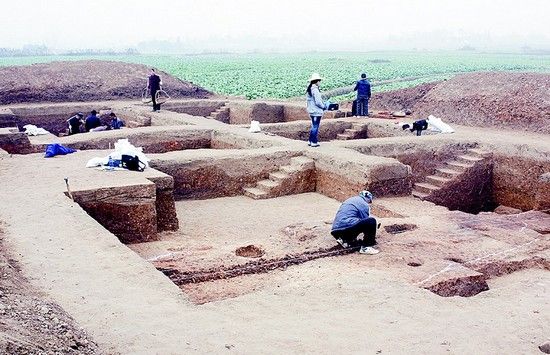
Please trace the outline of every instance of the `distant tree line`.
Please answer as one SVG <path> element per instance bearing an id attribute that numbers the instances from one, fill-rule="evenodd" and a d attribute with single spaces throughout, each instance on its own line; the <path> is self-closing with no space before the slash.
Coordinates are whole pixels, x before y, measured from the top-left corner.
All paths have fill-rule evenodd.
<path id="1" fill-rule="evenodd" d="M 38 56 L 58 55 L 77 56 L 100 55 L 135 55 L 140 53 L 136 48 L 131 48 L 120 50 L 111 50 L 89 49 L 85 49 L 62 51 L 57 52 L 50 50 L 46 45 L 26 45 L 19 49 L 15 48 L 0 48 L 0 57 L 15 57 Z"/>

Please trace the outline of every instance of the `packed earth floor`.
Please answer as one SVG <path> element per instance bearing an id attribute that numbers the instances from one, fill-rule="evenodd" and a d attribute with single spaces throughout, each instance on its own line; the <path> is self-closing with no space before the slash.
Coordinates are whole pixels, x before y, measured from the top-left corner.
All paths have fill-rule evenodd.
<path id="1" fill-rule="evenodd" d="M 27 137 L 7 128 L 0 132 L 1 224 L 3 261 L 0 300 L 0 350 L 23 349 L 28 353 L 186 354 L 191 353 L 354 353 L 381 354 L 424 353 L 536 353 L 550 335 L 550 214 L 550 146 L 547 135 L 542 134 L 454 125 L 456 133 L 413 136 L 390 119 L 329 116 L 321 122 L 321 147 L 308 147 L 303 136 L 309 126 L 297 104 L 253 103 L 210 99 L 173 102 L 159 113 L 151 113 L 146 106 L 129 102 L 28 105 L 27 117 L 40 116 L 45 125 L 58 112 L 71 112 L 90 107 L 107 106 L 128 121 L 130 129 L 65 136 Z M 381 254 L 368 256 L 340 248 L 330 235 L 331 223 L 341 201 L 366 188 L 376 195 L 372 211 L 381 224 L 377 237 Z M 107 156 L 118 139 L 126 138 L 152 159 L 146 172 L 104 171 L 84 167 L 90 158 Z M 56 321 L 67 325 L 47 345 L 42 334 L 12 312 L 15 303 L 32 313 L 33 307 L 44 313 L 37 321 L 47 330 Z M 44 145 L 55 142 L 78 149 L 77 153 L 44 159 Z M 21 304 L 21 286 L 37 295 L 34 303 Z M 248 133 L 250 118 L 261 120 L 262 133 Z M 14 267 L 22 281 L 9 283 Z M 17 335 L 12 327 L 31 330 Z M 16 114 L 24 109 L 4 107 Z"/>

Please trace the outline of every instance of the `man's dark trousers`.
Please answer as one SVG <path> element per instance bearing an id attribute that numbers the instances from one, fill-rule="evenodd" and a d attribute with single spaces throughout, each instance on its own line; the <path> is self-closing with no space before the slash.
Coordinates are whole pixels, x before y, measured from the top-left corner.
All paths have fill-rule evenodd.
<path id="1" fill-rule="evenodd" d="M 353 226 L 346 229 L 331 232 L 331 233 L 335 239 L 341 238 L 344 242 L 349 243 L 353 243 L 356 239 L 359 234 L 363 233 L 364 235 L 363 239 L 362 246 L 366 247 L 376 245 L 376 239 L 377 223 L 376 219 L 372 217 L 367 218 L 362 220 Z"/>
<path id="2" fill-rule="evenodd" d="M 369 97 L 367 96 L 358 96 L 357 99 L 357 115 L 360 116 L 368 116 L 368 105 Z"/>
<path id="3" fill-rule="evenodd" d="M 152 101 L 153 105 L 153 111 L 161 110 L 160 109 L 160 104 L 157 104 L 156 99 L 156 92 L 157 94 L 158 90 L 151 90 Z"/>

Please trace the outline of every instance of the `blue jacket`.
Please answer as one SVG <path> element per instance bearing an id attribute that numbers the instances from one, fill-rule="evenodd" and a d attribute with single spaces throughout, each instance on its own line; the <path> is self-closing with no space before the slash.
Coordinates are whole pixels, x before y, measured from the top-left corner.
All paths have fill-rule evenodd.
<path id="1" fill-rule="evenodd" d="M 371 87 L 370 82 L 366 79 L 362 79 L 358 81 L 357 82 L 354 90 L 357 91 L 357 97 L 361 96 L 370 98 L 371 96 Z"/>
<path id="2" fill-rule="evenodd" d="M 311 85 L 311 95 L 307 94 L 307 110 L 310 116 L 322 116 L 324 111 L 327 107 L 323 101 L 320 91 L 317 85 Z"/>
<path id="3" fill-rule="evenodd" d="M 85 124 L 86 131 L 91 131 L 89 130 L 100 126 L 101 124 L 101 122 L 99 118 L 95 115 L 90 114 L 86 119 Z"/>
<path id="4" fill-rule="evenodd" d="M 124 122 L 120 119 L 117 117 L 116 117 L 111 120 L 111 128 L 114 129 L 119 129 L 123 127 L 124 126 Z"/>
<path id="5" fill-rule="evenodd" d="M 343 230 L 352 227 L 358 223 L 362 220 L 370 216 L 370 209 L 369 205 L 364 197 L 358 195 L 353 197 L 352 197 L 343 202 L 335 216 L 332 227 L 332 231 Z"/>

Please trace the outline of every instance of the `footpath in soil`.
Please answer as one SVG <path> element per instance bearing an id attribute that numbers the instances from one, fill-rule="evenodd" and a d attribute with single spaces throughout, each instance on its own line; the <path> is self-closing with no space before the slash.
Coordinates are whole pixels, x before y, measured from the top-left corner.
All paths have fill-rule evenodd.
<path id="1" fill-rule="evenodd" d="M 0 230 L 0 354 L 98 354 L 102 353 L 87 333 L 58 305 L 48 300 L 23 277 L 16 261 L 9 257 L 3 238 L 2 232 Z"/>

